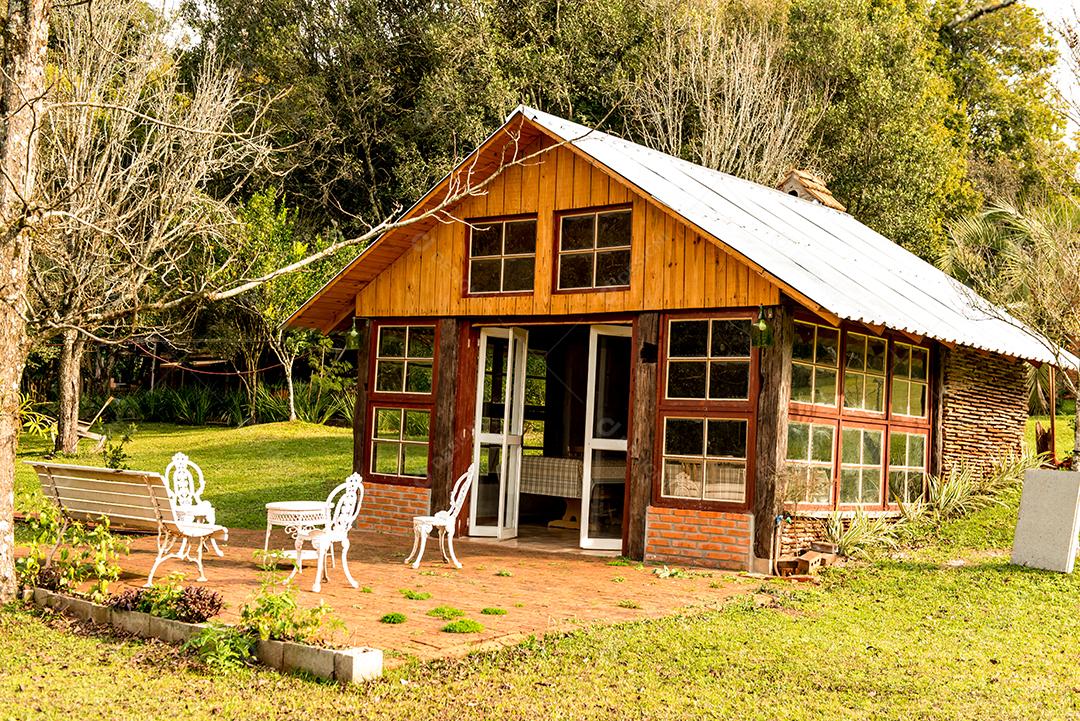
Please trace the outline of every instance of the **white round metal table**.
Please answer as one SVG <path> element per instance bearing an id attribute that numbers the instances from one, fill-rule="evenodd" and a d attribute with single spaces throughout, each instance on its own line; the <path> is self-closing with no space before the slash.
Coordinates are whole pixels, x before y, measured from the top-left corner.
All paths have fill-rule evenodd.
<path id="1" fill-rule="evenodd" d="M 286 501 L 269 503 L 265 505 L 267 516 L 267 527 L 263 550 L 268 552 L 271 531 L 273 526 L 283 527 L 289 536 L 295 540 L 298 533 L 324 526 L 330 521 L 330 509 L 326 501 Z M 291 549 L 282 552 L 281 556 L 286 559 L 295 560 L 296 551 Z M 313 560 L 317 554 L 312 550 L 304 550 L 302 560 Z"/>

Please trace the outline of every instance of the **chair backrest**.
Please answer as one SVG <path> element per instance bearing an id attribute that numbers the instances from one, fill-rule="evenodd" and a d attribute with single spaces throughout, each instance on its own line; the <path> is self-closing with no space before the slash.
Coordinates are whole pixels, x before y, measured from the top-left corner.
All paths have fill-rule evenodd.
<path id="1" fill-rule="evenodd" d="M 478 465 L 474 463 L 456 480 L 451 492 L 450 507 L 448 513 L 449 517 L 456 519 L 462 509 L 464 502 L 473 483 L 473 479 Z"/>
<path id="2" fill-rule="evenodd" d="M 162 523 L 175 524 L 175 518 L 169 493 L 161 476 L 153 472 L 125 471 L 63 464 L 31 462 L 41 482 L 44 494 L 52 500 L 64 516 L 71 520 L 85 522 L 97 522 L 103 517 L 109 518 L 110 527 L 128 530 L 157 530 Z"/>
<path id="3" fill-rule="evenodd" d="M 201 503 L 201 495 L 205 486 L 203 474 L 199 466 L 193 462 L 183 452 L 177 452 L 165 470 L 165 486 L 174 505 L 180 509 L 192 507 Z"/>
<path id="4" fill-rule="evenodd" d="M 327 531 L 336 534 L 346 534 L 353 526 L 359 514 L 364 494 L 363 478 L 357 473 L 353 473 L 341 484 L 334 489 L 327 498 L 327 504 L 331 509 L 331 516 Z"/>

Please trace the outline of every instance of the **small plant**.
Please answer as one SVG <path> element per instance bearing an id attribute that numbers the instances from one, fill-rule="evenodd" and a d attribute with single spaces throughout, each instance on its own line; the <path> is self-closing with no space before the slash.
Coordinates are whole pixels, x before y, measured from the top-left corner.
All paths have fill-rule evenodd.
<path id="1" fill-rule="evenodd" d="M 366 593 L 368 594 L 373 593 L 373 592 L 372 588 L 367 586 L 363 586 L 358 590 L 362 593 Z"/>
<path id="2" fill-rule="evenodd" d="M 607 563 L 608 566 L 632 566 L 636 562 L 629 558 L 622 556 L 617 557 L 609 560 Z"/>
<path id="3" fill-rule="evenodd" d="M 615 583 L 623 583 L 625 582 L 625 578 L 621 576 L 616 576 L 611 579 Z"/>
<path id="4" fill-rule="evenodd" d="M 342 626 L 341 622 L 332 616 L 332 609 L 321 601 L 317 607 L 305 609 L 298 606 L 296 591 L 290 586 L 278 591 L 272 574 L 269 581 L 265 581 L 253 600 L 241 607 L 239 628 L 263 640 L 283 640 L 309 643 L 315 639 L 324 626 L 335 628 Z"/>
<path id="5" fill-rule="evenodd" d="M 625 600 L 620 600 L 617 604 L 618 607 L 629 609 L 639 609 L 641 608 L 640 604 L 635 601 L 628 599 L 623 599 Z"/>
<path id="6" fill-rule="evenodd" d="M 524 608 L 525 604 L 521 602 L 516 602 L 514 605 L 515 608 Z"/>
<path id="7" fill-rule="evenodd" d="M 120 555 L 127 552 L 127 543 L 110 533 L 108 519 L 103 517 L 91 530 L 79 522 L 60 524 L 55 508 L 45 507 L 38 516 L 26 519 L 29 533 L 28 554 L 16 560 L 16 572 L 19 583 L 25 587 L 39 586 L 45 589 L 86 596 L 94 601 L 104 601 L 108 595 L 108 585 L 119 578 L 120 570 L 117 560 Z M 85 592 L 79 593 L 79 587 L 88 581 L 93 582 Z"/>
<path id="8" fill-rule="evenodd" d="M 403 623 L 408 619 L 404 614 L 397 612 L 392 612 L 384 615 L 379 619 L 381 623 L 394 625 Z"/>
<path id="9" fill-rule="evenodd" d="M 481 624 L 471 619 L 462 618 L 452 621 L 441 628 L 443 632 L 460 634 L 475 633 L 483 632 L 484 628 Z"/>
<path id="10" fill-rule="evenodd" d="M 501 615 L 506 615 L 507 611 L 504 609 L 496 607 L 486 607 L 481 610 L 481 614 L 486 615 L 492 616 Z"/>
<path id="11" fill-rule="evenodd" d="M 55 427 L 55 419 L 36 409 L 40 406 L 29 394 L 21 394 L 19 409 L 20 431 L 36 437 L 48 437 Z"/>
<path id="12" fill-rule="evenodd" d="M 665 565 L 663 567 L 653 569 L 653 574 L 659 578 L 663 579 L 674 578 L 690 578 L 693 574 L 682 569 L 676 568 L 670 568 Z"/>
<path id="13" fill-rule="evenodd" d="M 251 663 L 254 638 L 249 634 L 235 627 L 217 623 L 212 623 L 186 642 L 183 648 L 194 652 L 201 662 L 214 672 L 218 673 L 231 671 Z"/>
<path id="14" fill-rule="evenodd" d="M 399 591 L 407 600 L 427 600 L 431 598 L 431 594 L 427 592 L 418 591 L 411 589 L 403 589 Z"/>
<path id="15" fill-rule="evenodd" d="M 449 620 L 463 616 L 465 614 L 462 610 L 449 606 L 438 606 L 428 611 L 427 615 L 445 620 Z"/>
<path id="16" fill-rule="evenodd" d="M 129 424 L 118 440 L 114 442 L 109 438 L 107 438 L 101 452 L 103 463 L 105 467 L 118 470 L 128 470 L 127 460 L 130 460 L 130 456 L 125 449 L 125 445 L 132 440 L 132 438 L 137 429 L 134 424 Z"/>
<path id="17" fill-rule="evenodd" d="M 839 555 L 851 558 L 863 555 L 873 547 L 896 547 L 897 526 L 884 517 L 870 518 L 861 508 L 848 518 L 835 511 L 828 518 L 825 525 L 825 534 L 828 541 L 836 545 Z"/>
<path id="18" fill-rule="evenodd" d="M 158 617 L 192 623 L 203 623 L 219 613 L 224 605 L 220 594 L 208 588 L 181 585 L 182 575 L 173 573 L 165 584 L 155 584 L 148 588 L 129 589 L 109 599 L 108 605 L 119 610 L 144 612 Z"/>
<path id="19" fill-rule="evenodd" d="M 510 577 L 513 575 L 509 570 L 501 569 L 495 573 L 496 576 L 501 577 Z"/>

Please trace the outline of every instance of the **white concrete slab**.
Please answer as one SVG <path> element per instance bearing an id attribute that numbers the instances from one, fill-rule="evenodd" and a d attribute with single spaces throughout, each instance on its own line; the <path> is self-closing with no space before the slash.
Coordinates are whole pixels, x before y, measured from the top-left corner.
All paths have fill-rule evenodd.
<path id="1" fill-rule="evenodd" d="M 1026 472 L 1012 554 L 1012 563 L 1040 569 L 1069 573 L 1073 572 L 1080 531 L 1080 473 L 1039 469 L 1033 469 Z"/>

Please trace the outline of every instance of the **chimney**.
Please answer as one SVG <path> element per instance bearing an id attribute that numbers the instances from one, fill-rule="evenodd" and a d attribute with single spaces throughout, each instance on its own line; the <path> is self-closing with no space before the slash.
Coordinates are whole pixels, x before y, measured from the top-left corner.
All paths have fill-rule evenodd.
<path id="1" fill-rule="evenodd" d="M 835 198 L 822 179 L 807 171 L 796 169 L 791 169 L 777 188 L 782 192 L 824 205 L 842 212 L 846 212 L 846 207 Z"/>

